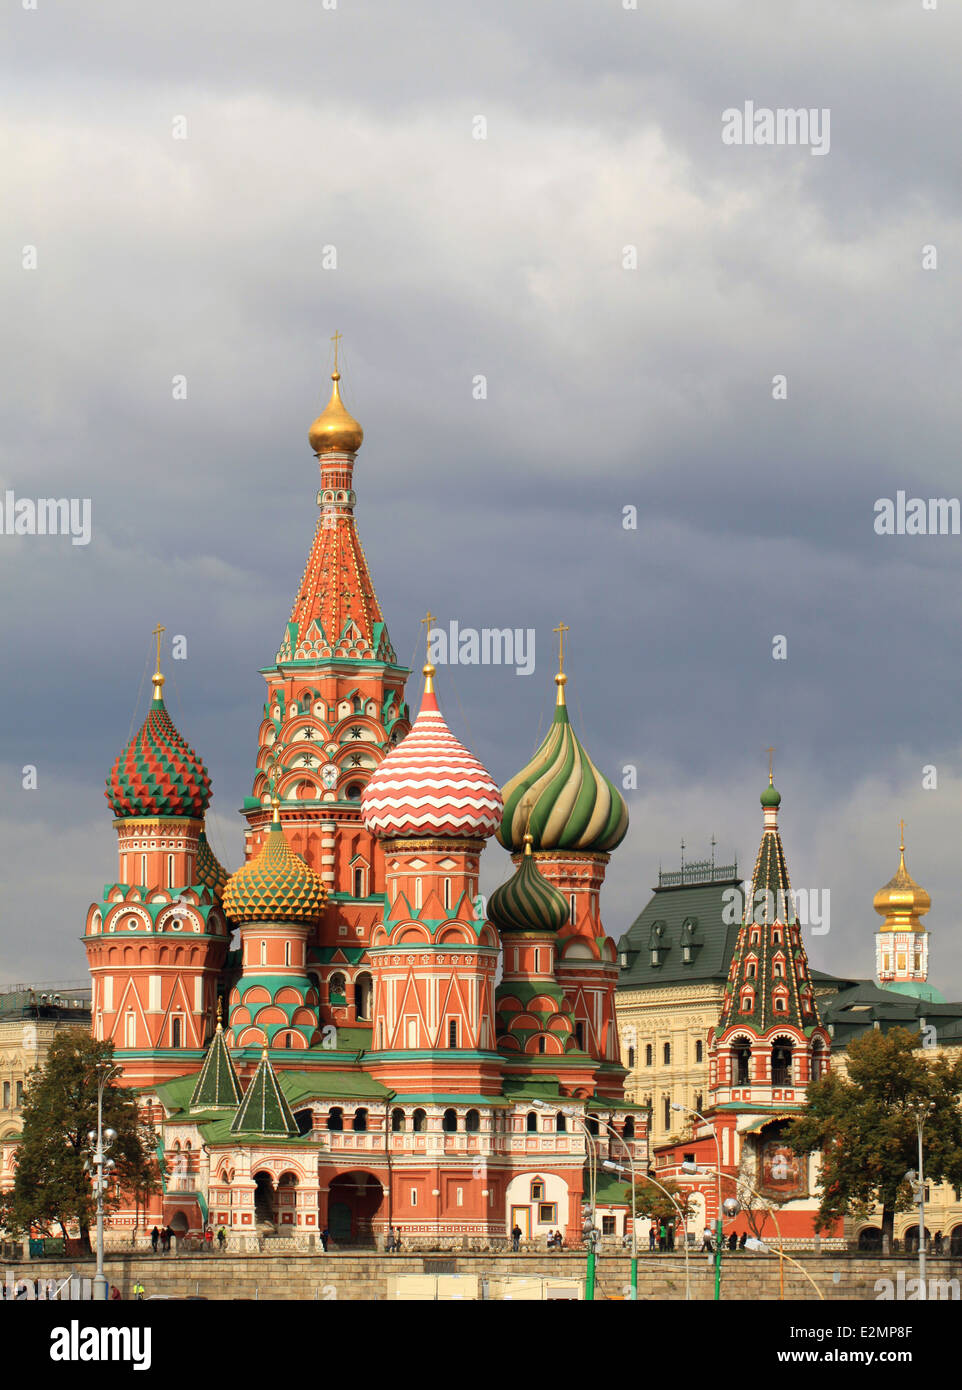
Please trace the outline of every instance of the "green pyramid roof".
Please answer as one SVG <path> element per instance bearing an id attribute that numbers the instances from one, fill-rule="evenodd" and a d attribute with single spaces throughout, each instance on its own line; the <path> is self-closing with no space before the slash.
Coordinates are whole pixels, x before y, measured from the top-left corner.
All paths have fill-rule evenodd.
<path id="1" fill-rule="evenodd" d="M 265 1048 L 259 1067 L 245 1094 L 231 1126 L 231 1134 L 236 1134 L 298 1136 L 298 1129 L 289 1105 L 281 1089 Z"/>
<path id="2" fill-rule="evenodd" d="M 243 1095 L 226 1042 L 220 1021 L 206 1056 L 191 1097 L 190 1108 L 196 1110 L 234 1109 L 242 1103 Z"/>

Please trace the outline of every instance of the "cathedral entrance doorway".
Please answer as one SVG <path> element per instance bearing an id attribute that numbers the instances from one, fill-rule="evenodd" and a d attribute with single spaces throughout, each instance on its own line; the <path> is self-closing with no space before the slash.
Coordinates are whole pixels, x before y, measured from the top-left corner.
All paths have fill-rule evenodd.
<path id="1" fill-rule="evenodd" d="M 330 1183 L 328 1207 L 328 1227 L 331 1237 L 336 1244 L 370 1246 L 375 1244 L 374 1219 L 382 1204 L 383 1190 L 380 1182 L 370 1173 L 359 1171 L 338 1176 Z"/>
<path id="2" fill-rule="evenodd" d="M 276 1225 L 276 1196 L 273 1177 L 270 1173 L 263 1171 L 254 1174 L 255 1188 L 254 1207 L 255 1225 Z"/>

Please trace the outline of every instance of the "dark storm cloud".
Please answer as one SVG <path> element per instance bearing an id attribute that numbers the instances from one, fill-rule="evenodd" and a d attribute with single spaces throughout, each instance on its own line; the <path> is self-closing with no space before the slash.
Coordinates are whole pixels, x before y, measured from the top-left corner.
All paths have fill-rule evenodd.
<path id="1" fill-rule="evenodd" d="M 243 850 L 237 806 L 249 790 L 265 665 L 276 648 L 313 531 L 316 474 L 305 431 L 326 397 L 330 333 L 345 331 L 344 395 L 367 432 L 356 473 L 361 534 L 396 647 L 408 659 L 426 606 L 468 625 L 536 627 L 538 668 L 530 679 L 487 668 L 442 672 L 439 685 L 450 721 L 502 781 L 529 755 L 552 710 L 553 624 L 571 623 L 572 714 L 595 760 L 614 777 L 637 765 L 632 832 L 610 867 L 605 921 L 617 937 L 685 839 L 696 856 L 714 835 L 751 870 L 767 744 L 776 743 L 787 848 L 796 883 L 832 889 L 832 932 L 812 943 L 818 965 L 871 973 L 872 893 L 892 873 L 895 818 L 908 819 L 911 869 L 933 894 L 933 980 L 948 993 L 962 989 L 962 957 L 947 938 L 959 892 L 955 848 L 962 810 L 956 717 L 960 538 L 877 538 L 871 524 L 877 496 L 958 494 L 959 190 L 955 169 L 957 15 L 890 3 L 784 5 L 410 4 L 60 5 L 43 0 L 35 13 L 7 9 L 8 140 L 1 282 L 7 321 L 0 491 L 91 498 L 95 535 L 86 549 L 52 538 L 0 539 L 3 889 L 0 977 L 82 975 L 81 915 L 115 865 L 102 777 L 147 701 L 138 691 L 157 618 L 188 637 L 188 661 L 169 666 L 171 713 L 213 771 L 216 843 L 233 866 Z M 721 112 L 744 103 L 831 107 L 831 153 L 722 146 Z M 486 855 L 489 888 L 507 863 L 494 847 Z M 939 765 L 939 791 L 921 792 L 921 768 Z M 20 790 L 21 767 L 38 765 L 38 791 Z M 921 270 L 922 245 L 939 247 L 939 270 Z M 771 400 L 774 374 L 788 375 L 788 401 Z M 788 662 L 770 659 L 776 633 L 788 636 Z M 37 246 L 38 270 L 20 270 L 22 246 Z M 176 374 L 187 376 L 187 400 L 171 399 Z M 477 114 L 488 119 L 488 140 L 471 139 Z M 638 530 L 622 528 L 624 507 L 638 507 Z M 622 269 L 624 247 L 637 247 L 637 270 Z M 326 246 L 337 247 L 337 270 L 321 269 Z"/>

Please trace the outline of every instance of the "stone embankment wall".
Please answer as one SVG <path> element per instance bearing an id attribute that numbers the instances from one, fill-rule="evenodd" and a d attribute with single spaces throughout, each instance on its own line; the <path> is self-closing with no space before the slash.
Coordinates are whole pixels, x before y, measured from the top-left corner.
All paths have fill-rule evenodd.
<path id="1" fill-rule="evenodd" d="M 345 1251 L 323 1254 L 179 1255 L 107 1254 L 105 1276 L 129 1299 L 137 1282 L 142 1282 L 148 1295 L 238 1300 L 383 1300 L 389 1297 L 389 1279 L 395 1275 L 455 1274 L 467 1297 L 481 1297 L 481 1280 L 493 1281 L 509 1276 L 546 1276 L 585 1280 L 585 1253 L 460 1254 L 441 1259 L 411 1254 L 388 1255 Z M 826 1300 L 877 1300 L 876 1280 L 890 1279 L 896 1297 L 913 1298 L 917 1265 L 914 1258 L 838 1255 L 796 1256 Z M 774 1300 L 780 1298 L 778 1257 L 739 1253 L 724 1257 L 721 1297 L 726 1300 Z M 639 1257 L 639 1298 L 643 1300 L 684 1299 L 686 1291 L 685 1259 L 681 1254 L 646 1254 Z M 62 1280 L 72 1274 L 90 1280 L 95 1272 L 93 1259 L 72 1261 L 24 1260 L 5 1265 L 3 1279 Z M 629 1256 L 603 1255 L 597 1260 L 597 1299 L 627 1298 L 630 1281 Z M 929 1298 L 958 1298 L 962 1275 L 962 1260 L 928 1258 Z M 691 1255 L 689 1266 L 692 1299 L 712 1299 L 715 1278 L 706 1255 Z M 783 1269 L 785 1299 L 817 1299 L 816 1290 L 798 1267 L 785 1261 Z"/>

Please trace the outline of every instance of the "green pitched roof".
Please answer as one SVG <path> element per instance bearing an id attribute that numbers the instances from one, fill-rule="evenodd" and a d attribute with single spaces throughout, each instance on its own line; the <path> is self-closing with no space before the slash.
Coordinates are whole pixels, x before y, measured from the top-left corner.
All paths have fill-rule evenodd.
<path id="1" fill-rule="evenodd" d="M 236 1135 L 248 1134 L 297 1136 L 298 1130 L 289 1105 L 279 1084 L 265 1049 L 259 1067 L 247 1090 L 231 1125 L 231 1132 Z"/>
<path id="2" fill-rule="evenodd" d="M 715 881 L 654 888 L 652 897 L 618 943 L 620 967 L 618 990 L 665 987 L 682 982 L 725 982 L 743 916 L 744 896 L 740 880 L 736 876 Z M 653 950 L 657 950 L 657 964 L 653 964 Z"/>
<path id="3" fill-rule="evenodd" d="M 190 1109 L 203 1110 L 235 1109 L 241 1102 L 243 1095 L 226 1042 L 222 1027 L 219 1022 L 190 1099 Z"/>

